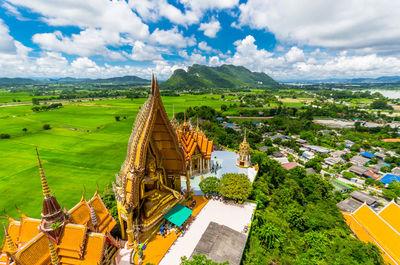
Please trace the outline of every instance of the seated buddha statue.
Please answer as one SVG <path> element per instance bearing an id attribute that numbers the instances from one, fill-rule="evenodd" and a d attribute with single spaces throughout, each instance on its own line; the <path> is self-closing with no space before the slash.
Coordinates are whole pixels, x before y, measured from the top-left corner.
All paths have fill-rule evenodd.
<path id="1" fill-rule="evenodd" d="M 177 191 L 169 187 L 164 183 L 166 174 L 164 168 L 160 165 L 157 167 L 156 161 L 154 157 L 150 156 L 147 162 L 146 173 L 141 182 L 141 197 L 143 205 L 144 217 L 147 218 L 151 217 L 153 214 L 165 208 L 171 201 L 178 200 L 178 201 L 182 199 L 182 195 Z"/>

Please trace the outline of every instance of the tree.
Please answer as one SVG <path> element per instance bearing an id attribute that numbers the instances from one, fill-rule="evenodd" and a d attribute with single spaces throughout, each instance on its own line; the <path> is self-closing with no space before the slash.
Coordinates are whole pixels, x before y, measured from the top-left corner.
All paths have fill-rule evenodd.
<path id="1" fill-rule="evenodd" d="M 220 181 L 220 179 L 214 176 L 210 177 L 208 177 L 201 181 L 199 185 L 202 192 L 207 195 L 210 194 L 217 194 Z"/>
<path id="2" fill-rule="evenodd" d="M 22 130 L 23 132 L 27 132 L 29 130 L 27 128 L 23 128 Z"/>
<path id="3" fill-rule="evenodd" d="M 359 152 L 361 147 L 360 144 L 355 144 L 351 146 L 350 149 L 352 151 Z"/>
<path id="4" fill-rule="evenodd" d="M 221 111 L 223 111 L 223 112 L 227 110 L 227 106 L 225 105 L 221 105 Z"/>
<path id="5" fill-rule="evenodd" d="M 48 124 L 44 124 L 43 127 L 44 130 L 50 130 L 51 128 L 52 127 Z"/>
<path id="6" fill-rule="evenodd" d="M 219 187 L 219 191 L 221 194 L 223 196 L 230 199 L 238 199 L 236 200 L 242 201 L 246 200 L 250 195 L 252 190 L 252 186 L 250 181 L 249 179 L 245 174 L 227 173 L 228 174 L 223 174 L 223 175 L 220 181 Z"/>
<path id="7" fill-rule="evenodd" d="M 115 116 L 115 119 L 117 122 L 120 121 L 120 116 Z"/>
<path id="8" fill-rule="evenodd" d="M 10 134 L 6 134 L 2 133 L 1 135 L 0 133 L 0 139 L 9 139 L 10 138 Z"/>
<path id="9" fill-rule="evenodd" d="M 208 258 L 204 255 L 193 255 L 192 258 L 192 260 L 189 260 L 186 256 L 182 257 L 181 256 L 181 261 L 180 265 L 227 265 L 230 263 L 226 261 L 222 263 L 218 263 L 211 260 L 212 259 L 206 259 Z"/>
<path id="10" fill-rule="evenodd" d="M 370 106 L 373 109 L 384 109 L 393 110 L 393 107 L 388 104 L 386 100 L 382 99 L 378 99 L 374 101 L 373 101 Z"/>

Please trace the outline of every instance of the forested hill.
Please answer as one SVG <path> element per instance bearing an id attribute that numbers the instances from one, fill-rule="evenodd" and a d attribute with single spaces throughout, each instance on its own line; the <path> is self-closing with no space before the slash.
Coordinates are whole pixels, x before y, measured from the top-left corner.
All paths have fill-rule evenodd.
<path id="1" fill-rule="evenodd" d="M 171 77 L 166 81 L 160 84 L 161 87 L 165 89 L 190 89 L 213 88 L 229 88 L 252 87 L 275 87 L 280 85 L 278 83 L 265 73 L 253 72 L 242 66 L 226 65 L 215 67 L 204 66 L 196 64 L 190 67 L 189 67 L 187 71 L 180 69 L 175 70 Z"/>
<path id="2" fill-rule="evenodd" d="M 0 85 L 8 86 L 23 85 L 33 85 L 56 84 L 66 84 L 70 83 L 77 84 L 101 84 L 124 85 L 150 85 L 150 80 L 145 79 L 135 76 L 125 76 L 121 77 L 117 77 L 102 79 L 95 79 L 66 77 L 67 78 L 49 79 L 37 80 L 25 78 L 0 78 Z"/>

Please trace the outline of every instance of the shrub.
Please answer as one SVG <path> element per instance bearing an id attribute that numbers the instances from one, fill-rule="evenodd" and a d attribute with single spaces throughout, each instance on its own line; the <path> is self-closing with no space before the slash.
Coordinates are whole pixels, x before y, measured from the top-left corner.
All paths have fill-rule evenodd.
<path id="1" fill-rule="evenodd" d="M 0 139 L 9 139 L 10 137 L 10 135 L 8 134 L 0 134 Z"/>
<path id="2" fill-rule="evenodd" d="M 214 176 L 210 177 L 208 177 L 201 181 L 199 185 L 201 190 L 204 194 L 214 194 L 218 193 L 218 189 L 220 181 L 220 179 Z"/>
<path id="3" fill-rule="evenodd" d="M 115 119 L 117 122 L 120 121 L 120 116 L 115 116 Z"/>
<path id="4" fill-rule="evenodd" d="M 29 130 L 27 128 L 23 128 L 22 130 L 23 132 L 27 132 Z"/>
<path id="5" fill-rule="evenodd" d="M 252 189 L 252 185 L 249 179 L 245 174 L 227 173 L 228 174 L 223 174 L 223 175 L 220 181 L 219 187 L 219 191 L 221 195 L 229 199 L 236 199 L 240 201 L 244 201 L 245 200 L 250 196 Z"/>
<path id="6" fill-rule="evenodd" d="M 43 127 L 44 130 L 50 130 L 51 128 L 52 127 L 48 124 L 44 124 Z"/>

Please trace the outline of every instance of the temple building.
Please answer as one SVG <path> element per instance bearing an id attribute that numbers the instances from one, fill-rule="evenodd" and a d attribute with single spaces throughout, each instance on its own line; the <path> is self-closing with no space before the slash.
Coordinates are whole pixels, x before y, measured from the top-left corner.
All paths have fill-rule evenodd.
<path id="1" fill-rule="evenodd" d="M 236 163 L 237 166 L 247 168 L 251 166 L 251 157 L 249 153 L 250 147 L 249 143 L 247 142 L 246 135 L 246 131 L 244 137 L 244 138 L 242 143 L 240 144 L 239 149 L 239 155 L 238 159 Z"/>
<path id="2" fill-rule="evenodd" d="M 186 190 L 190 192 L 189 168 L 186 164 L 183 149 L 180 147 L 176 133 L 168 117 L 162 102 L 158 85 L 153 75 L 150 96 L 141 108 L 136 118 L 130 138 L 126 158 L 113 186 L 117 202 L 122 237 L 128 239 L 128 246 L 137 249 L 138 244 L 151 237 L 152 233 L 156 230 L 166 214 L 175 206 L 183 201 L 184 197 L 181 193 L 181 177 L 186 177 Z"/>
<path id="3" fill-rule="evenodd" d="M 210 141 L 206 136 L 200 129 L 197 121 L 197 126 L 195 130 L 186 120 L 186 116 L 185 114 L 184 122 L 180 125 L 174 122 L 178 139 L 178 141 L 184 152 L 186 165 L 190 168 L 190 176 L 193 177 L 197 175 L 201 175 L 206 174 L 210 172 L 211 164 L 211 155 L 213 151 L 213 141 Z"/>
<path id="4" fill-rule="evenodd" d="M 41 176 L 42 188 L 44 197 L 43 201 L 42 218 L 38 219 L 30 218 L 17 209 L 21 215 L 19 220 L 10 217 L 5 213 L 8 219 L 8 224 L 5 230 L 5 238 L 2 251 L 0 254 L 0 264 L 31 265 L 44 265 L 51 264 L 55 265 L 68 264 L 103 265 L 116 264 L 115 257 L 121 245 L 111 236 L 110 232 L 116 224 L 116 222 L 107 209 L 97 192 L 94 195 L 89 201 L 86 201 L 83 195 L 79 203 L 74 206 L 71 210 L 67 211 L 60 206 L 56 198 L 52 195 L 38 155 L 39 167 Z"/>

